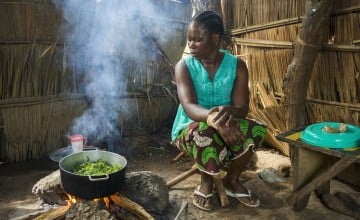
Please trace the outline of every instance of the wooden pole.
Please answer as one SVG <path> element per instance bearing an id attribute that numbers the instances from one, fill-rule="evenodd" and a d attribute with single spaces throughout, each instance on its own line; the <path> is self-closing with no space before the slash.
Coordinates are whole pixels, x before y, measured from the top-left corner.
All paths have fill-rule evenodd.
<path id="1" fill-rule="evenodd" d="M 318 1 L 310 0 L 306 0 L 305 15 L 302 28 L 299 33 L 295 43 L 294 56 L 292 61 L 288 68 L 283 81 L 284 99 L 286 126 L 286 130 L 292 130 L 299 127 L 303 127 L 308 124 L 308 120 L 306 108 L 306 96 L 313 68 L 317 55 L 321 48 L 321 44 L 326 41 L 327 33 L 327 29 L 329 21 L 330 13 L 333 7 L 333 0 L 322 0 Z M 293 168 L 297 163 L 296 161 L 297 155 L 296 147 L 290 147 L 290 158 Z M 296 191 L 301 185 L 295 182 L 293 187 Z M 308 197 L 304 197 L 302 204 L 306 204 Z"/>
<path id="2" fill-rule="evenodd" d="M 289 66 L 283 82 L 284 88 L 284 105 L 287 111 L 285 115 L 288 131 L 296 128 L 305 126 L 308 122 L 306 111 L 306 95 L 314 63 L 318 53 L 321 48 L 321 44 L 326 41 L 330 13 L 333 7 L 333 0 L 323 0 L 317 1 L 311 0 L 307 0 L 305 8 L 305 16 L 302 28 L 298 35 L 295 45 L 294 56 L 293 60 Z"/>

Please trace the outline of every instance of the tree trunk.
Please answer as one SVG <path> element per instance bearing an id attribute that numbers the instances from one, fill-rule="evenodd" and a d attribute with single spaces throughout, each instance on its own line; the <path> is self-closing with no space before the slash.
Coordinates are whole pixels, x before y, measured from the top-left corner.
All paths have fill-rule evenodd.
<path id="1" fill-rule="evenodd" d="M 317 55 L 321 48 L 321 44 L 327 41 L 328 26 L 330 14 L 333 6 L 333 0 L 309 0 L 306 2 L 305 13 L 305 17 L 301 31 L 299 33 L 295 44 L 294 57 L 291 63 L 288 67 L 283 84 L 285 97 L 284 98 L 284 105 L 286 108 L 286 121 L 287 129 L 291 130 L 295 128 L 304 126 L 308 124 L 308 119 L 306 111 L 306 99 L 307 91 L 313 68 Z"/>
<path id="2" fill-rule="evenodd" d="M 221 0 L 221 6 L 223 19 L 225 30 L 228 30 L 233 28 L 233 6 L 232 1 L 226 0 Z"/>
<path id="3" fill-rule="evenodd" d="M 211 10 L 218 12 L 221 16 L 222 11 L 221 8 L 221 1 L 217 0 L 192 0 L 193 10 L 195 13 L 200 11 Z"/>

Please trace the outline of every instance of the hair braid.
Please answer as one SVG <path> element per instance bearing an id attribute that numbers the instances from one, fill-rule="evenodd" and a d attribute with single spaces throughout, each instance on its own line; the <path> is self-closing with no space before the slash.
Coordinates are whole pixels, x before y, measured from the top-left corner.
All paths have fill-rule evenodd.
<path id="1" fill-rule="evenodd" d="M 208 31 L 212 33 L 216 33 L 220 35 L 222 37 L 224 34 L 224 27 L 223 22 L 221 16 L 217 13 L 213 11 L 203 11 L 196 14 L 192 17 L 191 21 L 196 22 L 200 24 Z"/>

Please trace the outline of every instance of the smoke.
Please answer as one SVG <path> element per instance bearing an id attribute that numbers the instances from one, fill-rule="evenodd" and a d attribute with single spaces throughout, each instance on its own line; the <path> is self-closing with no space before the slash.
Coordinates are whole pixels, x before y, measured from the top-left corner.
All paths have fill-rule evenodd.
<path id="1" fill-rule="evenodd" d="M 127 83 L 126 73 L 129 62 L 135 63 L 140 66 L 152 59 L 151 54 L 156 55 L 157 49 L 155 43 L 149 43 L 149 39 L 156 39 L 160 42 L 166 40 L 167 33 L 154 31 L 156 26 L 171 25 L 156 18 L 161 17 L 167 17 L 171 10 L 160 10 L 152 3 L 159 2 L 155 0 L 84 0 L 54 0 L 56 6 L 61 9 L 66 22 L 65 27 L 68 61 L 74 72 L 79 74 L 77 78 L 81 86 L 76 92 L 83 91 L 91 102 L 91 107 L 85 111 L 83 115 L 75 119 L 69 133 L 80 133 L 89 138 L 107 140 L 108 147 L 112 148 L 112 142 L 120 137 L 120 131 L 117 125 L 120 109 L 129 111 L 122 117 L 131 117 L 132 111 L 128 109 L 125 99 L 114 98 L 126 93 Z M 116 149 L 107 149 L 111 151 L 116 151 Z"/>

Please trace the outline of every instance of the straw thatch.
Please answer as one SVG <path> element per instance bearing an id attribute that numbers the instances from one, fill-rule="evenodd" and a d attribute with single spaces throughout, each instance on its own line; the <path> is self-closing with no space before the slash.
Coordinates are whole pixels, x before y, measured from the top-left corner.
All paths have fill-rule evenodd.
<path id="1" fill-rule="evenodd" d="M 90 107 L 90 103 L 81 86 L 84 82 L 84 73 L 79 71 L 82 62 L 70 62 L 69 57 L 76 49 L 66 42 L 66 34 L 70 29 L 63 17 L 62 11 L 50 0 L 34 0 L 30 1 L 0 1 L 0 8 L 0 80 L 0 134 L 1 138 L 0 153 L 0 160 L 5 160 L 11 162 L 47 157 L 54 149 L 67 146 L 68 142 L 66 135 L 74 120 Z M 168 17 L 153 17 L 145 18 L 156 20 L 157 26 L 152 27 L 152 31 L 159 33 L 172 33 L 167 39 L 147 39 L 149 48 L 155 48 L 155 51 L 144 51 L 143 56 L 150 58 L 141 67 L 130 60 L 122 71 L 127 82 L 126 92 L 115 97 L 107 97 L 117 103 L 127 102 L 126 109 L 118 108 L 119 119 L 117 123 L 122 135 L 149 134 L 168 124 L 174 114 L 176 104 L 175 87 L 173 83 L 173 65 L 181 56 L 185 43 L 185 30 L 187 22 L 191 15 L 191 6 L 177 1 L 152 0 L 153 4 L 161 10 L 171 8 L 175 11 Z M 77 38 L 85 43 L 90 33 L 83 32 Z M 89 17 L 88 21 L 93 19 L 90 9 L 87 13 Z M 96 6 L 96 0 L 87 4 Z M 78 14 L 86 14 L 80 8 Z M 129 110 L 131 114 L 125 115 Z"/>
<path id="2" fill-rule="evenodd" d="M 66 137 L 64 135 L 69 127 L 69 122 L 75 117 L 81 114 L 82 110 L 86 107 L 84 101 L 78 100 L 73 100 L 71 101 L 54 101 L 46 103 L 34 105 L 3 108 L 2 112 L 4 119 L 4 129 L 5 143 L 1 148 L 1 155 L 5 155 L 8 160 L 13 162 L 22 161 L 29 158 L 34 159 L 38 159 L 48 154 L 52 151 L 64 145 Z"/>

